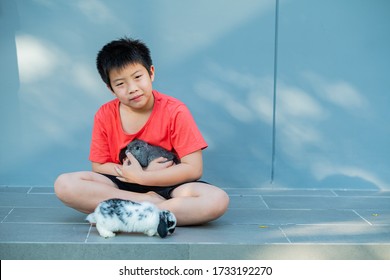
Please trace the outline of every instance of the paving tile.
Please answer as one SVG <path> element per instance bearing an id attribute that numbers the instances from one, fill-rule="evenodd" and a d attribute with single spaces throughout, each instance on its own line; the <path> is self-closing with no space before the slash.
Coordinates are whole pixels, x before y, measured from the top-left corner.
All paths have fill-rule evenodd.
<path id="1" fill-rule="evenodd" d="M 267 207 L 263 200 L 260 196 L 229 196 L 230 198 L 229 208 L 251 208 L 262 209 L 266 209 Z"/>
<path id="2" fill-rule="evenodd" d="M 292 243 L 354 243 L 358 244 L 371 243 L 381 243 L 390 244 L 390 226 L 381 226 L 359 225 L 294 225 L 292 226 L 283 226 L 281 227 L 288 238 Z"/>
<path id="3" fill-rule="evenodd" d="M 50 224 L 42 223 L 44 224 L 32 223 L 0 223 L 0 242 L 41 242 L 45 243 L 58 242 L 84 242 L 87 236 L 89 228 L 89 225 L 72 224 Z"/>
<path id="4" fill-rule="evenodd" d="M 331 190 L 320 190 L 290 189 L 273 189 L 251 188 L 243 188 L 245 189 L 237 188 L 230 188 L 224 190 L 230 195 L 259 195 L 282 196 L 331 196 L 331 197 L 335 196 L 335 193 Z"/>
<path id="5" fill-rule="evenodd" d="M 0 186 L 0 193 L 6 193 L 10 192 L 15 193 L 26 193 L 32 188 L 30 187 L 25 187 L 27 186 L 19 187 L 14 187 L 4 186 Z"/>
<path id="6" fill-rule="evenodd" d="M 369 196 L 380 197 L 390 197 L 390 191 L 386 190 L 387 191 L 376 190 L 378 191 L 372 190 L 373 191 L 367 190 L 336 190 L 333 192 L 339 196 L 354 196 L 365 197 Z"/>
<path id="7" fill-rule="evenodd" d="M 33 186 L 29 192 L 31 194 L 52 194 L 56 193 L 54 191 L 54 187 L 43 187 L 35 186 L 34 188 Z"/>
<path id="8" fill-rule="evenodd" d="M 272 226 L 265 228 L 261 228 L 256 225 L 218 225 L 208 224 L 208 225 L 188 227 L 178 227 L 173 234 L 163 239 L 157 236 L 150 237 L 143 234 L 131 233 L 118 233 L 115 237 L 107 239 L 100 237 L 95 227 L 92 227 L 91 232 L 88 238 L 87 242 L 102 243 L 156 243 L 193 244 L 191 243 L 229 244 L 256 244 L 279 243 L 287 243 L 287 240 L 280 229 L 276 226 Z"/>
<path id="9" fill-rule="evenodd" d="M 260 193 L 259 189 L 257 188 L 224 188 L 224 191 L 229 195 L 259 195 Z"/>
<path id="10" fill-rule="evenodd" d="M 267 225 L 305 224 L 341 224 L 339 223 L 348 224 L 367 224 L 362 218 L 353 211 L 349 210 L 278 210 L 244 209 L 229 209 L 224 215 L 214 222 L 220 224 L 244 224 Z"/>
<path id="11" fill-rule="evenodd" d="M 189 246 L 186 244 L 154 244 L 114 243 L 107 244 L 101 243 L 0 243 L 0 259 L 3 260 L 134 260 L 185 260 L 189 259 Z M 60 274 L 61 270 L 56 272 Z"/>
<path id="12" fill-rule="evenodd" d="M 10 213 L 13 208 L 7 207 L 0 207 L 0 222 L 2 222 L 5 217 Z"/>
<path id="13" fill-rule="evenodd" d="M 230 244 L 257 244 L 280 243 L 289 243 L 278 226 L 271 226 L 262 228 L 257 225 L 220 225 L 211 223 L 207 225 L 195 227 L 188 227 L 178 228 L 176 233 L 172 236 L 172 240 L 179 243 L 195 243 Z"/>
<path id="14" fill-rule="evenodd" d="M 90 232 L 86 241 L 88 243 L 116 244 L 121 243 L 144 244 L 153 244 L 166 243 L 170 243 L 171 235 L 163 239 L 158 236 L 154 236 L 150 237 L 142 233 L 128 233 L 122 232 L 116 233 L 116 237 L 107 238 L 101 237 L 98 232 L 95 226 L 91 226 Z"/>
<path id="15" fill-rule="evenodd" d="M 296 197 L 285 197 L 263 196 L 263 198 L 267 205 L 272 209 L 390 209 L 390 198 L 384 197 L 308 197 L 304 196 Z"/>
<path id="16" fill-rule="evenodd" d="M 0 194 L 0 206 L 11 207 L 65 207 L 59 199 L 53 194 L 31 194 L 21 193 L 8 192 Z"/>
<path id="17" fill-rule="evenodd" d="M 15 208 L 8 216 L 3 222 L 7 223 L 71 223 L 89 223 L 85 221 L 86 215 L 70 208 L 64 207 L 60 208 Z"/>
<path id="18" fill-rule="evenodd" d="M 373 225 L 389 225 L 390 227 L 390 210 L 357 210 L 356 212 L 365 219 Z"/>
<path id="19" fill-rule="evenodd" d="M 209 243 L 189 244 L 144 244 L 122 243 L 103 244 L 101 243 L 50 243 L 46 244 L 38 243 L 0 243 L 0 260 L 7 260 L 126 260 L 189 260 L 197 260 L 390 260 L 390 244 L 332 244 L 328 243 L 320 244 L 276 244 L 213 244 Z"/>

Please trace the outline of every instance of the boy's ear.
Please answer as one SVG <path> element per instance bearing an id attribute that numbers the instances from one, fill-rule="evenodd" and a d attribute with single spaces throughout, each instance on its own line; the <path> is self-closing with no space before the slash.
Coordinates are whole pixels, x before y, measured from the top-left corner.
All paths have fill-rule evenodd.
<path id="1" fill-rule="evenodd" d="M 154 81 L 155 73 L 155 69 L 153 65 L 151 65 L 149 73 L 150 73 L 150 77 L 152 82 Z"/>

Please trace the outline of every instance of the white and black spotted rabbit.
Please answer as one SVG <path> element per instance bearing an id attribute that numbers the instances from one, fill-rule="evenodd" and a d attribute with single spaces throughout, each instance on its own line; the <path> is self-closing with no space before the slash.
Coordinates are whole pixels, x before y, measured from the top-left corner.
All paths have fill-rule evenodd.
<path id="1" fill-rule="evenodd" d="M 91 223 L 96 223 L 96 227 L 100 235 L 105 238 L 115 236 L 115 232 L 135 232 L 147 234 L 149 236 L 158 235 L 163 238 L 174 232 L 176 225 L 176 218 L 170 211 L 158 209 L 156 206 L 148 202 L 139 203 L 127 200 L 119 199 L 110 199 L 100 203 L 96 208 L 94 212 L 88 215 L 86 219 Z"/>

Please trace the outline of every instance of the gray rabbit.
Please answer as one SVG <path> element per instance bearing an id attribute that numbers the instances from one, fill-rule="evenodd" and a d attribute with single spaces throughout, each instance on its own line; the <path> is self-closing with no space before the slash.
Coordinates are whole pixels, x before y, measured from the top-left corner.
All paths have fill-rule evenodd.
<path id="1" fill-rule="evenodd" d="M 126 148 L 122 150 L 120 154 L 120 159 L 122 163 L 125 158 L 127 153 L 130 152 L 139 162 L 142 167 L 147 167 L 151 161 L 157 158 L 162 157 L 166 158 L 168 161 L 172 161 L 176 164 L 180 163 L 180 161 L 174 153 L 167 150 L 161 147 L 149 144 L 141 139 L 135 139 L 129 143 Z"/>

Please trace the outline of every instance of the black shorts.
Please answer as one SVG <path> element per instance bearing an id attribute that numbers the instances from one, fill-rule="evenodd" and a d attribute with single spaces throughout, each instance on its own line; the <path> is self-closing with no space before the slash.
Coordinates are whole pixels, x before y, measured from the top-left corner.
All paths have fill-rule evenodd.
<path id="1" fill-rule="evenodd" d="M 146 186 L 133 183 L 124 182 L 119 180 L 116 176 L 104 174 L 99 173 L 102 175 L 110 179 L 119 189 L 133 192 L 142 193 L 146 193 L 150 191 L 152 191 L 158 194 L 166 199 L 168 199 L 172 198 L 171 195 L 172 191 L 176 188 L 182 185 L 183 184 L 179 184 L 171 186 L 166 187 L 152 186 Z M 207 182 L 201 181 L 192 181 L 195 182 L 199 182 L 208 184 Z"/>

